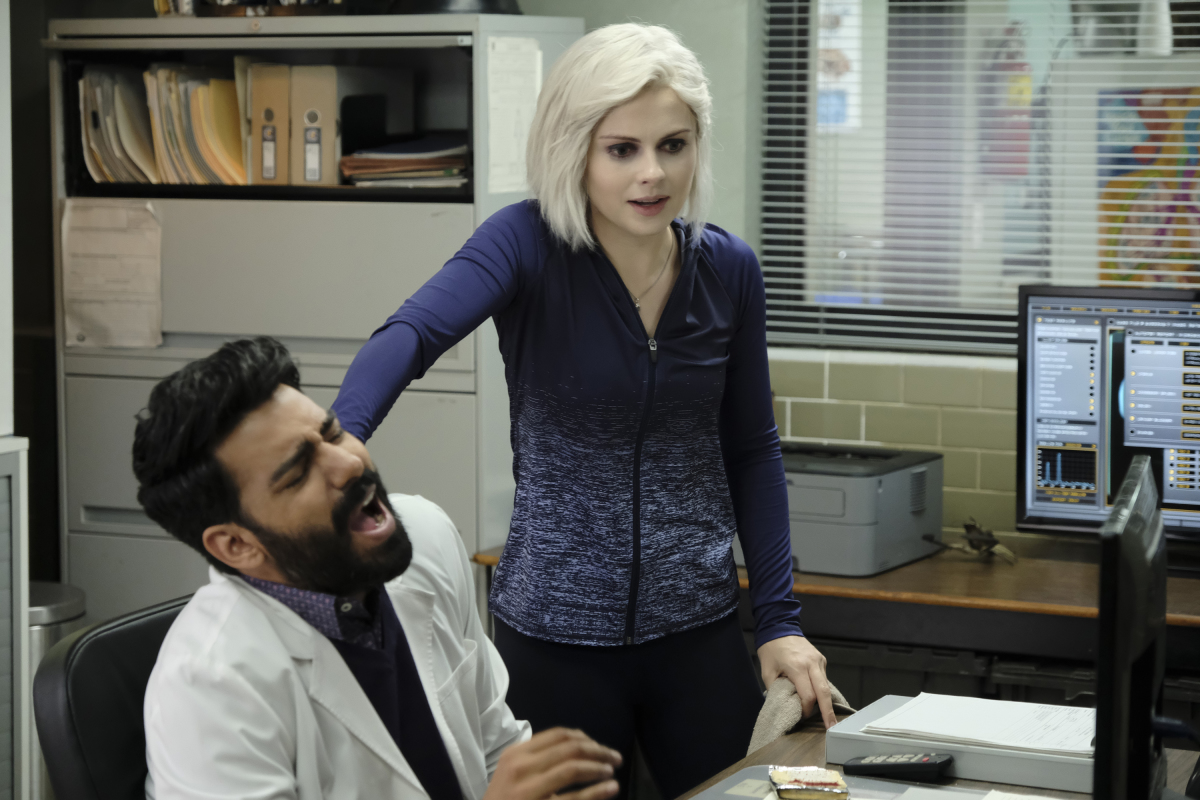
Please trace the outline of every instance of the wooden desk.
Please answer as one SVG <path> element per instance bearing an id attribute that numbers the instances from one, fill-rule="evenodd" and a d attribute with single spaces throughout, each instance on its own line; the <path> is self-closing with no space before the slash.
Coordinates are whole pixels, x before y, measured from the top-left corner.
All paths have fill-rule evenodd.
<path id="1" fill-rule="evenodd" d="M 999 560 L 987 562 L 957 551 L 949 550 L 873 577 L 852 578 L 794 572 L 794 591 L 803 605 L 802 622 L 807 635 L 859 641 L 873 641 L 1083 662 L 1095 660 L 1099 565 L 1085 561 L 1022 557 L 1015 566 Z M 1167 578 L 1168 670 L 1200 670 L 1200 579 Z M 474 555 L 474 562 L 494 568 L 503 548 L 494 548 Z M 749 587 L 745 571 L 739 568 L 741 587 Z M 921 613 L 914 614 L 913 605 L 921 606 Z"/>
<path id="2" fill-rule="evenodd" d="M 783 737 L 751 754 L 677 799 L 686 800 L 744 768 L 750 766 L 769 764 L 792 766 L 822 766 L 840 771 L 840 767 L 824 763 L 825 730 L 818 724 L 807 726 L 796 732 Z M 984 791 L 996 789 L 1015 794 L 1032 794 L 1054 798 L 1069 798 L 1073 800 L 1084 800 L 1092 795 L 957 779 L 950 779 L 939 785 Z M 1167 751 L 1168 765 L 1167 787 L 1182 793 L 1194 767 L 1198 753 L 1171 749 Z"/>

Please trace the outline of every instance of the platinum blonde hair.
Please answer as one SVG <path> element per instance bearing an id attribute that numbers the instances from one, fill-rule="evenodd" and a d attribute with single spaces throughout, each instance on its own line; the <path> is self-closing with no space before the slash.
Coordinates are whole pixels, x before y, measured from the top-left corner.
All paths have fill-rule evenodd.
<path id="1" fill-rule="evenodd" d="M 528 183 L 551 230 L 573 249 L 593 248 L 596 244 L 588 222 L 588 200 L 585 184 L 587 158 L 593 130 L 610 111 L 634 98 L 647 87 L 669 86 L 690 108 L 697 122 L 695 175 L 682 215 L 697 239 L 701 235 L 712 200 L 711 141 L 711 98 L 706 77 L 696 55 L 683 45 L 675 34 L 664 27 L 627 23 L 601 27 L 573 43 L 555 62 L 542 87 L 527 143 L 526 159 Z"/>

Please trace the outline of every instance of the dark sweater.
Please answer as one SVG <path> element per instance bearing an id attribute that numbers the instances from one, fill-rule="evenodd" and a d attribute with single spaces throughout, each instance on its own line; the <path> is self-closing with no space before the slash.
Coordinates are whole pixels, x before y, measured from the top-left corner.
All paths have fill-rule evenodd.
<path id="1" fill-rule="evenodd" d="M 765 338 L 765 292 L 753 251 L 737 237 L 710 225 L 698 239 L 676 221 L 683 263 L 653 339 L 647 335 L 631 298 L 612 264 L 601 251 L 571 251 L 550 232 L 533 201 L 506 207 L 484 222 L 458 253 L 377 330 L 353 361 L 334 407 L 345 429 L 365 440 L 388 412 L 401 391 L 448 349 L 490 317 L 495 321 L 509 389 L 515 497 L 510 533 L 493 584 L 489 608 L 504 622 L 526 635 L 557 642 L 602 645 L 637 643 L 703 625 L 735 611 L 738 593 L 731 541 L 738 533 L 747 561 L 758 644 L 800 631 L 792 581 L 786 488 L 772 406 Z"/>

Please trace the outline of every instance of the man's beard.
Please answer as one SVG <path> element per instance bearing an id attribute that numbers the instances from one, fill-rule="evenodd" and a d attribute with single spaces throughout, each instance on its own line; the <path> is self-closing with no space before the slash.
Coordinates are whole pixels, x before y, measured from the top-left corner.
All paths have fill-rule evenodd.
<path id="1" fill-rule="evenodd" d="M 407 533 L 391 505 L 377 473 L 368 470 L 346 489 L 342 499 L 334 509 L 330 527 L 315 526 L 291 535 L 270 528 L 243 515 L 240 524 L 254 533 L 284 577 L 296 588 L 344 597 L 378 586 L 402 574 L 411 563 L 412 549 Z M 367 496 L 374 486 L 377 500 L 395 519 L 396 528 L 392 535 L 364 555 L 354 549 L 349 524 L 352 513 Z"/>

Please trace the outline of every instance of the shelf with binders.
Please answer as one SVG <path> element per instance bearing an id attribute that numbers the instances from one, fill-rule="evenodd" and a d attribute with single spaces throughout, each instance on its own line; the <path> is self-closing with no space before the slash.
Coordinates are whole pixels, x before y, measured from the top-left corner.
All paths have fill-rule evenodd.
<path id="1" fill-rule="evenodd" d="M 228 50 L 147 50 L 63 52 L 62 87 L 63 183 L 67 196 L 219 199 L 329 200 L 472 203 L 474 199 L 472 136 L 472 65 L 470 47 L 402 49 L 317 49 L 238 51 L 237 58 Z M 398 152 L 402 153 L 367 175 L 342 172 L 343 156 Z M 434 160 L 419 158 L 428 141 L 443 149 Z M 257 78 L 272 71 L 283 74 L 282 87 Z M 281 100 L 283 111 L 271 108 L 263 98 Z"/>

